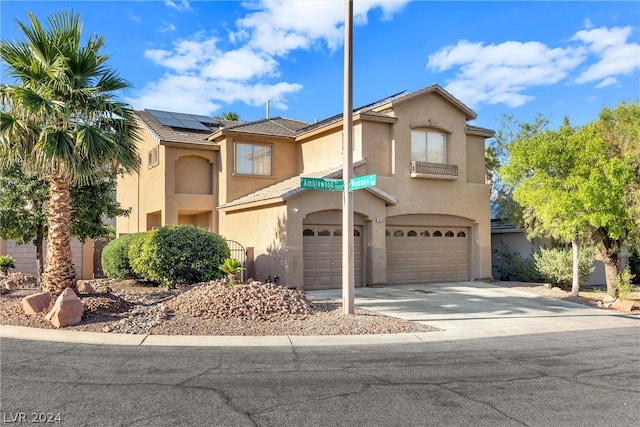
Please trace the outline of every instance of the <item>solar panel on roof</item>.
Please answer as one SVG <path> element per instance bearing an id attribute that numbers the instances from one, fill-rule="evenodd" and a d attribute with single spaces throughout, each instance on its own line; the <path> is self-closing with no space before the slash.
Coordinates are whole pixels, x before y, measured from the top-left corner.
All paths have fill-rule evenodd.
<path id="1" fill-rule="evenodd" d="M 180 113 L 157 110 L 151 110 L 147 109 L 145 111 L 154 117 L 159 123 L 163 125 L 185 129 L 208 131 L 212 130 L 206 125 L 219 126 L 220 124 L 208 116 L 192 114 Z"/>

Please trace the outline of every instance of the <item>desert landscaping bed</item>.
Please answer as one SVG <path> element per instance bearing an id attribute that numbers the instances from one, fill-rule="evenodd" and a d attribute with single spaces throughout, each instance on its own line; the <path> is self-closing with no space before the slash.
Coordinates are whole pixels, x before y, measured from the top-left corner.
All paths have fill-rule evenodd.
<path id="1" fill-rule="evenodd" d="M 202 283 L 176 290 L 164 290 L 131 281 L 113 281 L 104 279 L 90 282 L 95 293 L 78 293 L 85 311 L 79 324 L 64 327 L 69 330 L 133 334 L 180 335 L 262 336 L 267 335 L 349 335 L 411 333 L 437 331 L 436 328 L 384 315 L 357 307 L 353 316 L 343 316 L 340 303 L 329 301 L 308 301 L 301 292 L 274 285 L 255 282 L 232 286 L 219 282 Z M 55 328 L 42 314 L 28 315 L 24 313 L 22 298 L 39 292 L 33 276 L 13 272 L 9 277 L 15 285 L 10 290 L 5 289 L 0 300 L 0 324 L 50 329 Z M 640 303 L 626 301 L 624 306 L 603 302 L 604 292 L 582 292 L 580 297 L 571 297 L 569 292 L 539 284 L 515 282 L 494 282 L 494 284 L 541 295 L 614 311 L 640 314 Z"/>
<path id="2" fill-rule="evenodd" d="M 217 282 L 198 284 L 179 290 L 162 290 L 155 287 L 142 286 L 134 281 L 97 280 L 90 283 L 96 292 L 91 294 L 78 294 L 84 306 L 84 314 L 80 323 L 63 328 L 68 330 L 138 334 L 169 335 L 222 335 L 226 336 L 303 335 L 350 335 L 408 333 L 438 331 L 436 328 L 383 315 L 357 307 L 353 316 L 343 316 L 340 304 L 329 301 L 309 301 L 299 292 L 282 287 L 257 282 L 231 286 Z M 22 305 L 22 299 L 39 291 L 32 276 L 15 273 L 9 275 L 17 286 L 3 295 L 0 301 L 0 324 L 50 329 L 55 327 L 41 315 L 25 315 Z"/>

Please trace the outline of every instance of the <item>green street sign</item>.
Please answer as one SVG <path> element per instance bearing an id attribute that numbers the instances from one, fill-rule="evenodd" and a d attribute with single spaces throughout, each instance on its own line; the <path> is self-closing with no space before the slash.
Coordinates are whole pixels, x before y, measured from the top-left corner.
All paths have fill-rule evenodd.
<path id="1" fill-rule="evenodd" d="M 342 191 L 344 188 L 344 183 L 342 179 L 315 178 L 309 177 L 301 177 L 301 188 L 315 189 L 319 190 Z"/>
<path id="2" fill-rule="evenodd" d="M 367 175 L 355 177 L 349 180 L 349 191 L 365 188 L 376 185 L 376 174 L 370 174 L 372 175 Z"/>

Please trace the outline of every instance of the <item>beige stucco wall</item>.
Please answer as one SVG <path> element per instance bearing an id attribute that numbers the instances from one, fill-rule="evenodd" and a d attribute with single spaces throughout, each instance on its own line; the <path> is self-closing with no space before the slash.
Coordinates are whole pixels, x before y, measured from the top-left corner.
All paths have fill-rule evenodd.
<path id="1" fill-rule="evenodd" d="M 287 231 L 287 207 L 282 203 L 262 207 L 254 210 L 249 210 L 229 212 L 221 212 L 220 217 L 222 226 L 219 234 L 227 239 L 236 241 L 246 247 L 254 247 L 254 271 L 256 280 L 263 280 L 268 276 L 280 276 L 280 283 L 284 284 L 289 282 L 287 273 L 290 272 L 290 263 L 287 255 L 290 248 L 288 244 L 289 233 Z"/>
<path id="2" fill-rule="evenodd" d="M 228 136 L 219 140 L 220 150 L 220 165 L 216 170 L 217 177 L 219 184 L 219 196 L 218 201 L 219 205 L 232 201 L 258 190 L 269 186 L 298 174 L 300 160 L 299 146 L 291 140 L 272 138 L 260 138 L 244 136 L 240 137 Z M 270 144 L 272 148 L 272 176 L 239 175 L 235 173 L 235 142 Z"/>
<path id="3" fill-rule="evenodd" d="M 138 145 L 142 161 L 139 174 L 129 174 L 118 178 L 117 199 L 123 207 L 132 209 L 130 217 L 117 218 L 116 227 L 117 235 L 149 230 L 155 227 L 183 223 L 198 225 L 204 228 L 215 230 L 217 219 L 214 173 L 217 147 L 213 146 L 202 147 L 160 143 L 147 131 L 143 131 Z M 148 154 L 154 147 L 158 148 L 158 164 L 150 167 L 148 160 Z"/>
<path id="4" fill-rule="evenodd" d="M 4 252 L 1 252 L 0 255 L 9 255 L 13 257 L 15 261 L 15 271 L 36 275 L 37 271 L 36 260 L 36 247 L 32 244 L 18 245 L 14 240 L 4 240 L 0 239 L 0 248 L 4 248 Z M 72 238 L 71 242 L 72 262 L 77 278 L 82 279 L 93 279 L 93 240 L 89 239 L 83 244 L 76 238 Z M 46 242 L 45 242 L 44 250 L 46 254 Z"/>
<path id="5" fill-rule="evenodd" d="M 480 136 L 468 134 L 467 137 L 466 153 L 467 165 L 467 181 L 470 183 L 484 184 L 486 180 L 486 163 L 480 159 L 484 160 L 485 154 L 485 138 Z"/>
<path id="6" fill-rule="evenodd" d="M 188 147 L 162 146 L 164 168 L 166 176 L 164 182 L 164 206 L 162 210 L 162 226 L 180 224 L 179 217 L 189 215 L 197 216 L 183 223 L 197 225 L 209 230 L 215 230 L 215 225 L 217 213 L 215 208 L 216 204 L 213 170 L 215 166 L 216 151 L 209 149 Z M 151 194 L 148 200 L 150 204 L 147 212 L 156 211 L 156 201 Z M 207 218 L 207 223 L 202 223 L 202 218 Z M 208 223 L 210 218 L 213 223 Z"/>

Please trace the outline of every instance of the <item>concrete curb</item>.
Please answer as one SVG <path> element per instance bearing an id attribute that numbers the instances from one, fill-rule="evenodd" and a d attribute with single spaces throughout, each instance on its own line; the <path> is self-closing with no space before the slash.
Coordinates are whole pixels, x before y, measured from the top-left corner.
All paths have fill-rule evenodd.
<path id="1" fill-rule="evenodd" d="M 376 345 L 414 343 L 452 339 L 456 339 L 443 331 L 416 333 L 357 335 L 292 336 L 179 336 L 105 333 L 33 328 L 29 327 L 6 325 L 0 325 L 0 338 L 98 345 L 158 346 L 239 347 L 279 347 Z"/>

